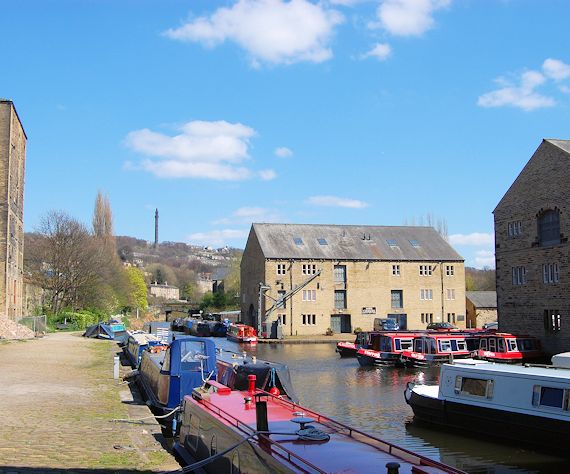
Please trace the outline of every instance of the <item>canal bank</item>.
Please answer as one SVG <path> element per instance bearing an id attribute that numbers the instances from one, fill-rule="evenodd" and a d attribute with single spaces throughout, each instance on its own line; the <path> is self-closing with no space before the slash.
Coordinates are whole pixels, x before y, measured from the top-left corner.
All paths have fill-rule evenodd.
<path id="1" fill-rule="evenodd" d="M 119 351 L 115 342 L 81 338 L 77 333 L 57 333 L 36 340 L 0 342 L 0 377 L 2 392 L 0 405 L 0 472 L 32 472 L 90 470 L 115 472 L 160 471 L 180 468 L 173 458 L 163 447 L 160 427 L 152 417 L 139 424 L 113 422 L 114 419 L 138 419 L 152 416 L 147 407 L 134 402 L 129 386 L 113 379 L 113 356 Z"/>
<path id="2" fill-rule="evenodd" d="M 350 333 L 341 333 L 343 334 L 324 335 L 302 336 L 286 336 L 282 339 L 271 339 L 259 338 L 257 343 L 266 344 L 336 344 L 340 341 L 354 341 L 355 335 Z"/>

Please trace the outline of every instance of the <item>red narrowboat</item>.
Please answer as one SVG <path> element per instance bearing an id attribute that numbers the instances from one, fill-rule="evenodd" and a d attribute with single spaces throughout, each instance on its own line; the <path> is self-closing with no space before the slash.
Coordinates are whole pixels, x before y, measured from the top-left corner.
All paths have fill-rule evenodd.
<path id="1" fill-rule="evenodd" d="M 375 332 L 370 334 L 370 342 L 368 347 L 362 347 L 358 349 L 356 356 L 361 366 L 380 365 L 396 365 L 400 363 L 400 359 L 403 352 L 412 350 L 414 339 L 420 335 L 417 332 Z"/>
<path id="2" fill-rule="evenodd" d="M 345 341 L 341 341 L 337 343 L 336 352 L 339 353 L 340 357 L 355 357 L 359 348 L 364 347 L 368 347 L 370 342 L 370 335 L 373 333 L 364 331 L 357 334 L 354 342 Z"/>
<path id="3" fill-rule="evenodd" d="M 238 473 L 345 473 L 392 472 L 425 474 L 460 473 L 460 471 L 340 423 L 292 402 L 256 388 L 255 375 L 249 375 L 249 390 L 232 390 L 219 382 L 207 381 L 204 387 L 193 391 L 191 396 L 186 396 L 182 407 L 179 437 L 174 449 L 178 459 L 185 466 L 185 472 L 201 469 L 209 473 L 233 472 Z"/>
<path id="4" fill-rule="evenodd" d="M 412 350 L 403 351 L 401 355 L 402 362 L 406 365 L 417 366 L 421 366 L 437 364 L 447 362 L 452 358 L 467 358 L 471 356 L 471 352 L 468 348 L 465 334 L 453 332 L 448 332 L 444 333 L 438 332 L 421 334 L 414 338 Z"/>
<path id="5" fill-rule="evenodd" d="M 542 351 L 540 342 L 536 337 L 515 335 L 508 333 L 500 333 L 492 332 L 487 334 L 481 334 L 479 342 L 479 348 L 476 354 L 476 358 L 494 362 L 515 363 L 527 362 L 533 360 L 545 358 L 545 353 Z"/>
<path id="6" fill-rule="evenodd" d="M 252 327 L 247 325 L 241 324 L 230 324 L 230 326 L 228 327 L 226 335 L 227 339 L 241 343 L 257 343 L 258 340 L 256 330 Z"/>

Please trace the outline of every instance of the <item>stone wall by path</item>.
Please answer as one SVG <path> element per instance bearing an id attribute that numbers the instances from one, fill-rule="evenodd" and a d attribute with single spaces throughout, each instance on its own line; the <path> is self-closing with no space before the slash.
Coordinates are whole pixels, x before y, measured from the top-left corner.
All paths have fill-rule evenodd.
<path id="1" fill-rule="evenodd" d="M 76 472 L 86 469 L 100 472 L 137 471 L 162 471 L 180 468 L 173 458 L 160 444 L 160 428 L 153 418 L 141 424 L 112 423 L 113 419 L 140 418 L 152 415 L 146 406 L 129 403 L 132 399 L 128 385 L 113 380 L 113 357 L 119 349 L 114 342 L 83 338 L 77 333 L 60 333 L 29 341 L 0 342 L 0 385 L 2 393 L 0 400 L 0 473 L 61 471 Z"/>

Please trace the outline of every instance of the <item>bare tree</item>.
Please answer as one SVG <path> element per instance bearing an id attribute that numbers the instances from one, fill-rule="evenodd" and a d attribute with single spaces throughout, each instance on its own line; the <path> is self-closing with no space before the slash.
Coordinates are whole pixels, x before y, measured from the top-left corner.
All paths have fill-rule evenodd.
<path id="1" fill-rule="evenodd" d="M 113 237 L 113 221 L 111 209 L 108 197 L 100 192 L 99 190 L 95 202 L 95 206 L 93 216 L 93 232 L 96 237 L 108 239 Z"/>

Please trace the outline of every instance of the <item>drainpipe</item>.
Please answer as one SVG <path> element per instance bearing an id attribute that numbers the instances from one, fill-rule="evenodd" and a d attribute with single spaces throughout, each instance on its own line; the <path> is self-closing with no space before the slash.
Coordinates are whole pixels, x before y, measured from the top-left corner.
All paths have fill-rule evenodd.
<path id="1" fill-rule="evenodd" d="M 292 296 L 289 300 L 290 306 L 290 334 L 292 337 L 293 333 L 293 298 Z M 290 280 L 290 292 L 293 288 L 293 278 L 292 274 L 293 268 L 293 260 L 290 260 L 289 272 Z"/>
<path id="2" fill-rule="evenodd" d="M 440 269 L 441 289 L 441 322 L 444 322 L 444 290 L 443 269 L 443 262 L 444 261 L 440 262 Z"/>

